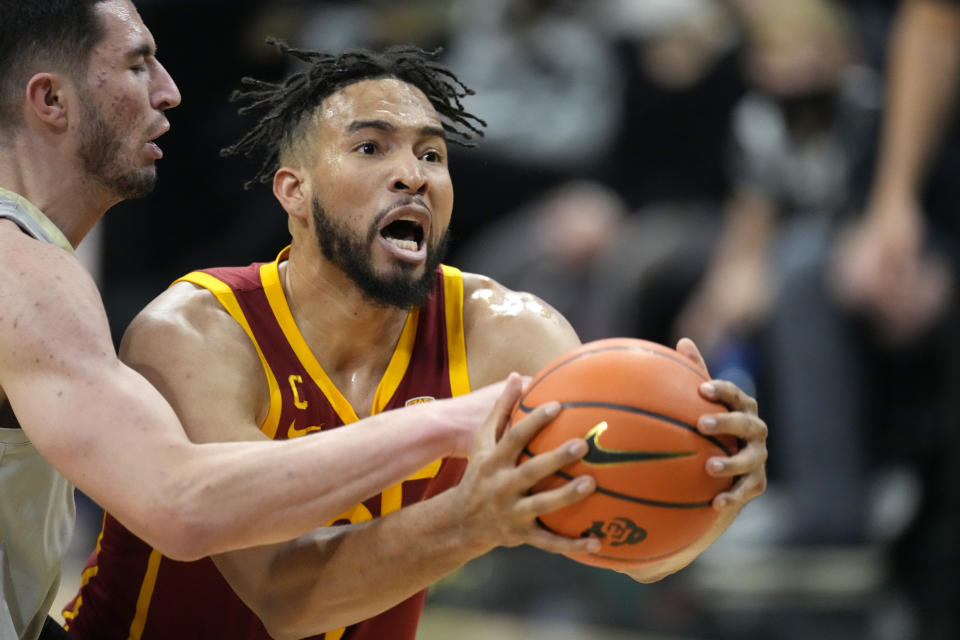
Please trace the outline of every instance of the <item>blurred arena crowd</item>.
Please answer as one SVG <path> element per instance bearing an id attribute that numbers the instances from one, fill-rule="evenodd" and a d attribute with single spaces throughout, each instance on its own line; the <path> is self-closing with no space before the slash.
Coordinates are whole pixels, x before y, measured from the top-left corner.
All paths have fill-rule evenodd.
<path id="1" fill-rule="evenodd" d="M 263 39 L 270 34 L 299 47 L 333 50 L 412 43 L 429 50 L 442 46 L 441 60 L 476 92 L 466 107 L 488 123 L 485 139 L 473 149 L 450 148 L 456 198 L 449 263 L 540 295 L 570 319 L 584 341 L 610 336 L 635 336 L 670 344 L 687 335 L 702 349 L 715 377 L 728 377 L 755 394 L 770 429 L 769 494 L 749 506 L 725 537 L 693 567 L 660 584 L 645 586 L 535 551 L 507 550 L 479 559 L 431 590 L 430 602 L 703 638 L 957 638 L 960 496 L 951 461 L 960 444 L 960 331 L 956 298 L 960 187 L 956 127 L 945 127 L 925 182 L 918 268 L 896 276 L 865 273 L 857 239 L 879 198 L 875 181 L 892 25 L 902 4 L 896 0 L 530 0 L 208 1 L 139 0 L 140 11 L 159 43 L 159 56 L 182 90 L 182 106 L 171 112 L 156 193 L 119 206 L 101 223 L 98 259 L 106 304 L 117 338 L 138 310 L 177 277 L 195 268 L 272 259 L 288 239 L 283 214 L 268 189 L 242 190 L 256 167 L 217 155 L 248 125 L 227 99 L 243 75 L 279 78 L 287 69 Z"/>

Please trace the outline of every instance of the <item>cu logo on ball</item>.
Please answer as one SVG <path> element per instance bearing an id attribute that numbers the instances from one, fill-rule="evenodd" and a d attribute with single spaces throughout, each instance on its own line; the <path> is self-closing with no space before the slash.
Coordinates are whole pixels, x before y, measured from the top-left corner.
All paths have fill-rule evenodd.
<path id="1" fill-rule="evenodd" d="M 621 516 L 607 522 L 602 521 L 594 521 L 590 527 L 582 532 L 580 537 L 586 537 L 593 536 L 606 541 L 612 546 L 634 545 L 643 541 L 647 536 L 647 531 L 628 518 Z"/>

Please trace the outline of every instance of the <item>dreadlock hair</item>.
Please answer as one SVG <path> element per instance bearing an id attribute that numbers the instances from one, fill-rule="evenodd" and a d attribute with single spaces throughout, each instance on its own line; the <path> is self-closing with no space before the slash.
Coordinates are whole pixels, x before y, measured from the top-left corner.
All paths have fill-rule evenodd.
<path id="1" fill-rule="evenodd" d="M 101 0 L 0 0 L 0 131 L 13 131 L 21 124 L 21 103 L 25 85 L 34 74 L 43 71 L 64 72 L 76 76 L 85 71 L 92 50 L 105 34 L 105 27 L 95 12 L 95 7 Z"/>
<path id="2" fill-rule="evenodd" d="M 441 50 L 430 52 L 411 46 L 391 47 L 379 53 L 364 49 L 349 50 L 339 55 L 293 48 L 273 38 L 268 38 L 267 43 L 285 54 L 307 63 L 308 69 L 290 75 L 280 83 L 272 83 L 248 77 L 242 78 L 241 83 L 246 88 L 233 91 L 230 102 L 247 102 L 237 112 L 242 115 L 257 111 L 264 112 L 257 123 L 236 143 L 221 150 L 220 156 L 253 158 L 262 154 L 263 161 L 257 174 L 243 185 L 245 189 L 270 182 L 281 162 L 281 155 L 292 147 L 301 133 L 302 126 L 326 98 L 344 87 L 366 79 L 393 78 L 409 83 L 421 90 L 441 117 L 444 130 L 452 135 L 450 141 L 463 146 L 473 147 L 475 137 L 482 137 L 486 122 L 465 110 L 460 99 L 474 93 L 449 70 L 432 60 Z"/>

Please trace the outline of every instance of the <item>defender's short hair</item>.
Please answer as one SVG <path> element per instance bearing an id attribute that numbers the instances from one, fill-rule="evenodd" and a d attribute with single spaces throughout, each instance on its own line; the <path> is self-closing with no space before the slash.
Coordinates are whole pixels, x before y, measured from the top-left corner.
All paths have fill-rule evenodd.
<path id="1" fill-rule="evenodd" d="M 95 12 L 95 6 L 105 0 L 0 0 L 0 131 L 16 129 L 21 123 L 21 110 L 24 88 L 33 74 L 46 70 L 69 73 L 75 75 L 85 71 L 92 51 L 105 35 L 105 26 Z"/>

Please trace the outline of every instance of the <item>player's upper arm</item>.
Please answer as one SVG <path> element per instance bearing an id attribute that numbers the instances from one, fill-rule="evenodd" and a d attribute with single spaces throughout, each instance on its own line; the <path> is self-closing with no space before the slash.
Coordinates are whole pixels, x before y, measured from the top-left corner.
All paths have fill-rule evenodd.
<path id="1" fill-rule="evenodd" d="M 25 432 L 44 455 L 63 472 L 82 478 L 89 474 L 83 463 L 85 456 L 96 456 L 95 449 L 103 427 L 88 418 L 113 405 L 110 394 L 112 384 L 120 385 L 117 394 L 122 395 L 131 381 L 127 378 L 115 352 L 105 311 L 94 282 L 75 257 L 60 248 L 37 241 L 19 232 L 10 233 L 5 229 L 0 238 L 0 384 Z"/>
<path id="2" fill-rule="evenodd" d="M 464 273 L 464 318 L 468 365 L 471 384 L 474 388 L 499 380 L 514 371 L 526 375 L 533 375 L 553 359 L 579 346 L 579 338 L 567 320 L 547 303 L 530 293 L 512 291 L 486 276 Z"/>

